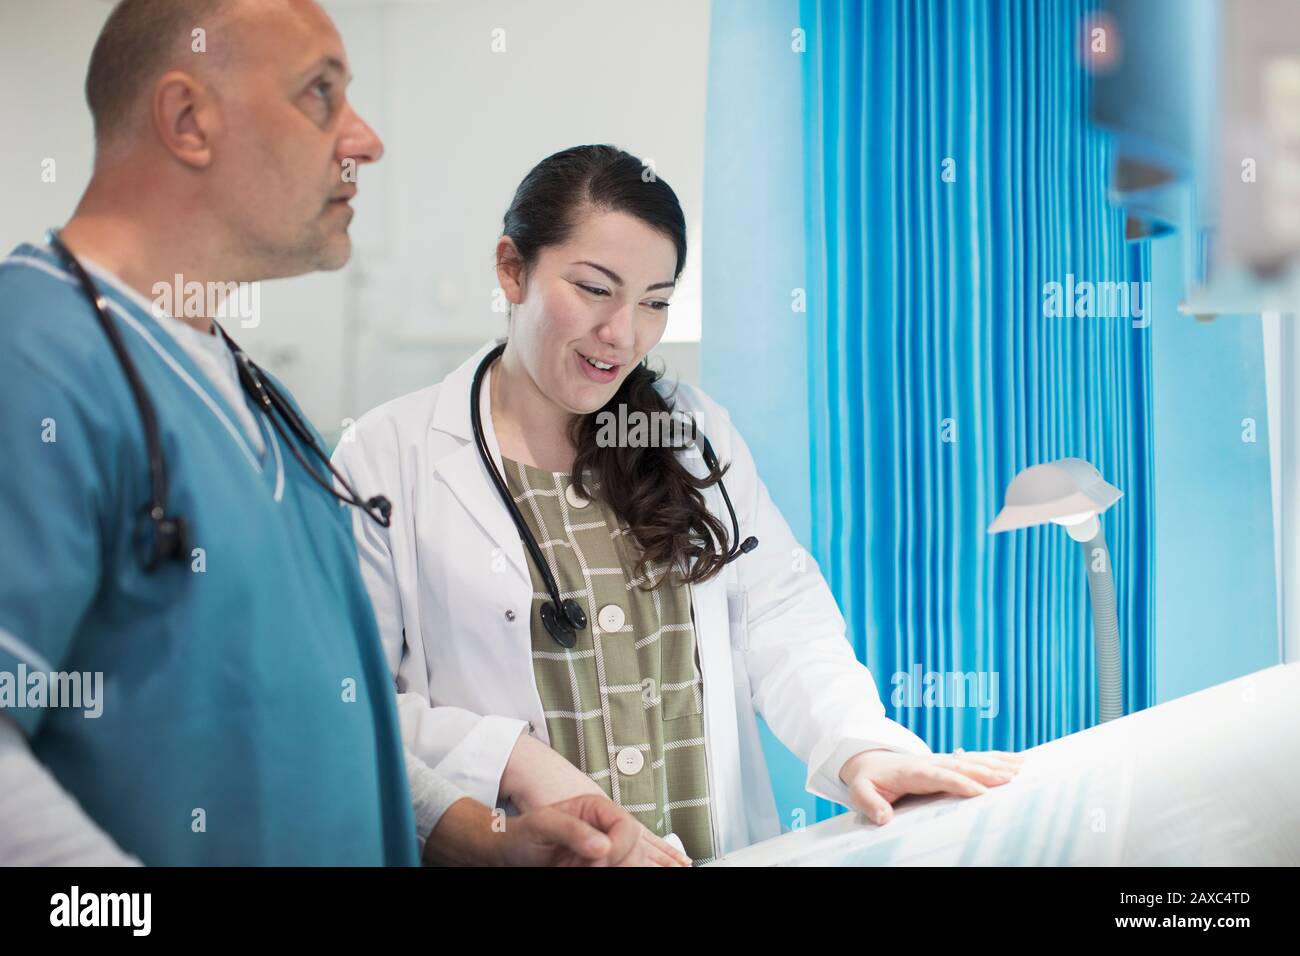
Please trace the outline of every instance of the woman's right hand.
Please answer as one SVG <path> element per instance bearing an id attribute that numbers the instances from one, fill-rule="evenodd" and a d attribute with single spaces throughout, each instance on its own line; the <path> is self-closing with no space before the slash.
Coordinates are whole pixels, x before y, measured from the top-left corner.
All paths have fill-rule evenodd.
<path id="1" fill-rule="evenodd" d="M 602 788 L 551 747 L 525 733 L 520 735 L 503 772 L 499 798 L 511 800 L 521 813 L 581 796 L 606 796 Z M 637 821 L 640 832 L 639 843 L 620 865 L 689 866 L 691 859 Z"/>
<path id="2" fill-rule="evenodd" d="M 839 777 L 850 790 L 851 806 L 880 826 L 894 817 L 892 804 L 906 794 L 948 793 L 966 797 L 981 795 L 990 788 L 1007 784 L 1018 774 L 1024 759 L 1023 754 L 1000 751 L 967 753 L 958 747 L 953 754 L 917 754 L 894 752 L 880 747 L 860 752 L 845 762 Z"/>

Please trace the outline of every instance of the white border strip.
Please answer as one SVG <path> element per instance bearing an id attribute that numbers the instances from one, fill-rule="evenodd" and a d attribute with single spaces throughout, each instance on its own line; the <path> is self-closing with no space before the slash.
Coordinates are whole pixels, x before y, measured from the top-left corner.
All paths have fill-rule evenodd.
<path id="1" fill-rule="evenodd" d="M 41 654 L 9 632 L 0 627 L 0 649 L 5 651 L 33 666 L 40 671 L 49 673 L 55 670 Z"/>

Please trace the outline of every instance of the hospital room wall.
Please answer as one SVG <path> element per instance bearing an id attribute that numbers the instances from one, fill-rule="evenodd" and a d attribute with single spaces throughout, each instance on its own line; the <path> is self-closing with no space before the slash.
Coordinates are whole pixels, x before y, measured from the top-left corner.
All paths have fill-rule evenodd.
<path id="1" fill-rule="evenodd" d="M 1179 235 L 1152 240 L 1152 378 L 1156 527 L 1156 703 L 1173 699 L 1280 662 L 1275 584 L 1273 512 L 1263 338 L 1260 315 L 1221 315 L 1206 323 L 1176 310 L 1184 295 L 1184 259 Z"/>
<path id="2" fill-rule="evenodd" d="M 230 331 L 259 360 L 286 382 L 329 441 L 336 439 L 346 421 L 387 399 L 436 382 L 488 338 L 505 330 L 504 315 L 494 310 L 494 246 L 513 191 L 528 168 L 553 151 L 582 143 L 611 142 L 648 159 L 677 192 L 687 216 L 690 255 L 673 303 L 668 331 L 657 353 L 670 374 L 692 383 L 698 379 L 704 129 L 704 89 L 708 49 L 708 2 L 664 0 L 650 19 L 639 0 L 570 0 L 559 7 L 519 0 L 482 4 L 329 0 L 324 5 L 339 27 L 356 76 L 348 97 L 385 140 L 384 160 L 361 172 L 352 232 L 355 256 L 344 270 L 261 284 L 259 325 Z M 42 3 L 0 3 L 0 112 L 7 124 L 0 176 L 6 187 L 0 234 L 3 253 L 67 220 L 92 169 L 91 126 L 81 90 L 89 53 L 112 4 L 104 0 L 49 0 Z M 41 162 L 48 156 L 57 159 L 57 181 L 41 183 Z"/>
<path id="3" fill-rule="evenodd" d="M 72 212 L 90 176 L 92 160 L 90 115 L 84 106 L 82 87 L 88 55 L 110 7 L 90 0 L 50 0 L 44 3 L 0 3 L 0 115 L 4 122 L 3 146 L 0 150 L 0 256 L 7 255 L 18 243 L 38 240 L 46 229 L 63 221 Z M 45 160 L 54 160 L 53 179 L 42 177 Z"/>

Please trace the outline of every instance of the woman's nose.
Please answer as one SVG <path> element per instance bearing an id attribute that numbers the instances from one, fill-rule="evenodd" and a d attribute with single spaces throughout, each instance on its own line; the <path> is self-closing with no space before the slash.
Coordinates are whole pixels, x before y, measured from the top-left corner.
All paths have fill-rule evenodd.
<path id="1" fill-rule="evenodd" d="M 599 331 L 599 336 L 605 343 L 618 348 L 631 348 L 635 343 L 635 303 L 629 303 L 615 310 L 607 319 Z"/>

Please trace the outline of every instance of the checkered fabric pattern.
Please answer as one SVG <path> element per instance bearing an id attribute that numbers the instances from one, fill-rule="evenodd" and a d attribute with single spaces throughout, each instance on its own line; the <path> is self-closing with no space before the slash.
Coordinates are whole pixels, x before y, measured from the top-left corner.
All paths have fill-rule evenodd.
<path id="1" fill-rule="evenodd" d="M 566 650 L 551 637 L 540 620 L 540 607 L 549 599 L 542 576 L 529 562 L 534 592 L 530 619 L 533 665 L 552 747 L 601 786 L 607 794 L 656 834 L 676 833 L 694 862 L 708 862 L 714 855 L 703 721 L 702 692 L 688 586 L 665 566 L 647 570 L 653 590 L 644 590 L 634 571 L 639 552 L 635 542 L 589 481 L 590 501 L 577 496 L 567 473 L 555 473 L 505 459 L 507 486 L 536 538 L 564 599 L 576 599 L 587 615 L 589 626 L 578 633 L 576 647 Z"/>

